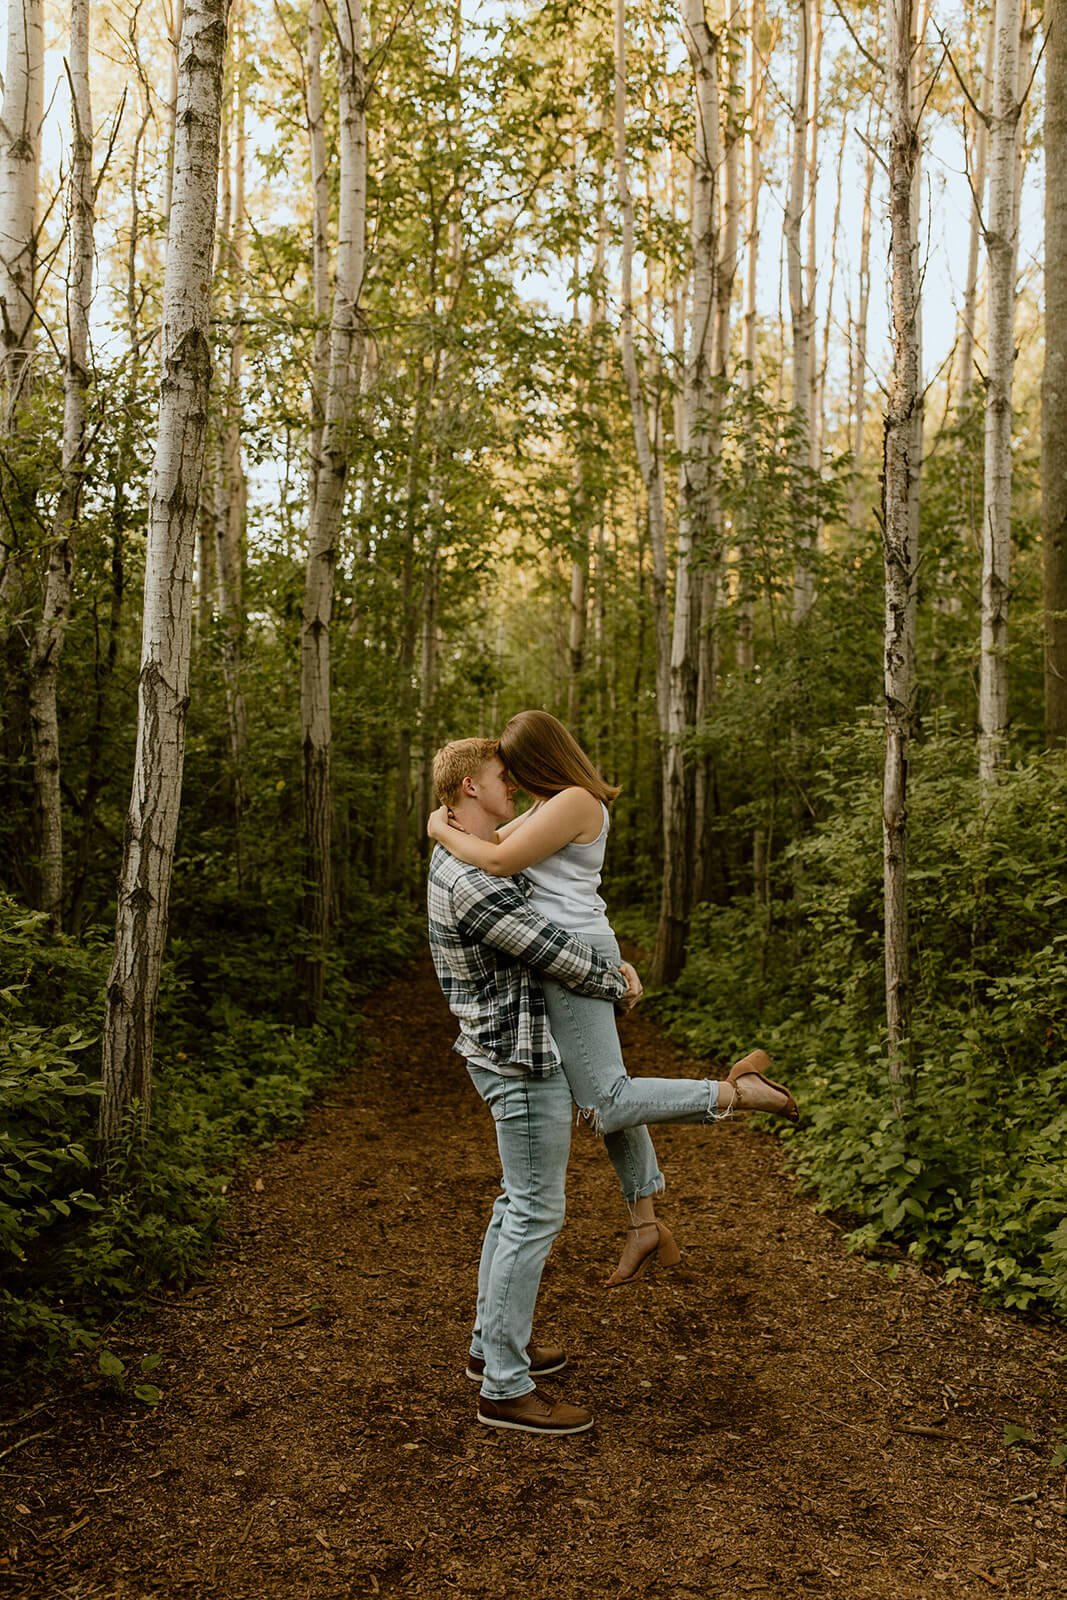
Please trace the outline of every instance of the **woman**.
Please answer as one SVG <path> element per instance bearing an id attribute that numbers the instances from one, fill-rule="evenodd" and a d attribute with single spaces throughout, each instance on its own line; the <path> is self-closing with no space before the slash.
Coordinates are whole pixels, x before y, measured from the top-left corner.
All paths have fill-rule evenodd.
<path id="1" fill-rule="evenodd" d="M 547 978 L 543 982 L 551 1027 L 575 1102 L 603 1137 L 621 1183 L 631 1220 L 622 1256 L 607 1286 L 634 1281 L 655 1252 L 666 1266 L 680 1258 L 670 1231 L 656 1218 L 653 1197 L 665 1188 L 646 1124 L 658 1122 L 709 1122 L 731 1115 L 735 1109 L 762 1110 L 797 1121 L 797 1107 L 790 1092 L 764 1075 L 770 1059 L 759 1050 L 737 1063 L 725 1080 L 629 1078 L 622 1058 L 613 1008 L 606 1002 L 579 996 Z M 566 727 L 547 711 L 527 710 L 510 719 L 499 741 L 499 753 L 514 780 L 532 796 L 535 805 L 499 831 L 494 845 L 455 829 L 444 806 L 430 816 L 427 833 L 461 860 L 496 876 L 523 873 L 530 886 L 529 902 L 542 916 L 581 936 L 611 960 L 619 960 L 619 950 L 598 890 L 609 825 L 608 806 L 619 791 L 605 782 Z"/>

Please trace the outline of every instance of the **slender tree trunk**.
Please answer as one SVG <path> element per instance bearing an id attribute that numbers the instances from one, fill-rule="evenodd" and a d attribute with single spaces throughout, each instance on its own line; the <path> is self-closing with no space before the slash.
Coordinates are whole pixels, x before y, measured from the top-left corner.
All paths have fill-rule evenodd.
<path id="1" fill-rule="evenodd" d="M 914 593 L 917 553 L 911 512 L 915 410 L 919 402 L 918 285 L 915 273 L 913 183 L 919 148 L 912 83 L 914 49 L 914 0 L 888 0 L 889 187 L 893 362 L 889 383 L 884 442 L 885 666 L 884 670 L 886 743 L 883 783 L 883 818 L 886 1000 L 891 1079 L 898 1090 L 905 1074 L 911 1029 L 906 848 L 908 750 L 913 718 L 915 689 L 915 624 Z"/>
<path id="2" fill-rule="evenodd" d="M 367 146 L 361 0 L 343 0 L 336 13 L 341 117 L 338 238 L 320 465 L 311 506 L 301 641 L 301 705 L 306 863 L 303 926 L 308 945 L 301 968 L 307 1014 L 316 1016 L 322 1001 L 331 912 L 331 813 L 330 623 L 333 598 L 333 576 L 344 505 L 352 431 L 355 424 L 364 346 L 359 307 L 364 278 L 367 164 Z"/>
<path id="3" fill-rule="evenodd" d="M 811 437 L 812 335 L 812 308 L 807 300 L 801 230 L 806 206 L 807 152 L 811 78 L 811 0 L 799 0 L 790 176 L 783 230 L 786 253 L 792 335 L 793 403 L 799 428 L 793 456 L 799 471 L 805 473 L 810 461 Z M 795 622 L 804 620 L 814 600 L 814 581 L 811 563 L 813 531 L 805 522 L 798 528 L 792 613 Z"/>
<path id="4" fill-rule="evenodd" d="M 696 721 L 700 727 L 711 717 L 718 696 L 720 607 L 726 539 L 721 496 L 721 432 L 729 363 L 734 286 L 737 272 L 741 201 L 741 120 L 738 115 L 741 91 L 738 79 L 738 56 L 735 44 L 740 22 L 740 0 L 724 0 L 724 28 L 727 56 L 727 84 L 722 108 L 721 221 L 718 238 L 719 252 L 715 275 L 715 321 L 712 356 L 712 380 L 708 412 L 708 497 L 707 540 L 701 584 Z M 694 904 L 709 898 L 713 875 L 715 796 L 714 757 L 708 750 L 697 760 L 694 777 Z"/>
<path id="5" fill-rule="evenodd" d="M 757 295 L 759 248 L 759 204 L 762 181 L 762 119 L 766 70 L 759 50 L 757 36 L 762 16 L 762 0 L 746 0 L 745 21 L 746 121 L 744 140 L 745 240 L 745 263 L 740 386 L 745 395 L 753 395 L 756 385 L 757 343 Z M 736 660 L 739 671 L 750 674 L 754 667 L 755 557 L 751 526 L 744 518 L 738 550 L 737 638 Z"/>
<path id="6" fill-rule="evenodd" d="M 584 441 L 582 435 L 588 384 L 578 372 L 573 380 L 574 414 L 572 505 L 571 529 L 573 544 L 570 563 L 567 638 L 567 723 L 581 740 L 582 689 L 587 621 L 588 584 L 590 556 L 590 521 L 587 502 Z M 576 361 L 581 341 L 581 232 L 576 230 L 571 272 L 571 336 Z M 570 162 L 570 201 L 574 219 L 579 217 L 580 127 L 580 109 L 576 98 L 572 119 Z"/>
<path id="7" fill-rule="evenodd" d="M 221 408 L 222 424 L 217 482 L 215 567 L 223 682 L 225 694 L 231 770 L 231 789 L 237 881 L 243 882 L 243 822 L 246 805 L 247 721 L 242 676 L 245 623 L 243 595 L 244 542 L 247 496 L 241 437 L 241 397 L 245 344 L 242 292 L 246 268 L 245 254 L 246 224 L 245 188 L 247 148 L 243 30 L 243 0 L 232 0 L 233 74 L 232 97 L 232 153 L 223 143 L 225 190 L 231 202 L 222 241 L 231 326 L 229 368 Z"/>
<path id="8" fill-rule="evenodd" d="M 826 416 L 825 396 L 833 319 L 838 257 L 838 240 L 840 231 L 846 147 L 849 124 L 846 117 L 842 123 L 841 137 L 838 154 L 834 214 L 831 232 L 830 263 L 826 295 L 826 305 L 821 353 L 816 376 L 813 408 L 815 423 L 815 449 L 813 453 L 816 462 L 821 462 L 825 446 Z"/>
<path id="9" fill-rule="evenodd" d="M 1061 176 L 1067 171 L 1067 0 L 1046 0 L 1045 224 L 1045 349 L 1042 400 L 1042 446 L 1041 463 L 1043 563 L 1045 734 L 1049 746 L 1062 749 L 1067 739 L 1067 470 L 1067 201 Z"/>
<path id="10" fill-rule="evenodd" d="M 584 668 L 587 613 L 588 607 L 588 544 L 586 544 L 583 561 L 581 553 L 572 559 L 570 579 L 568 637 L 567 721 L 576 730 L 580 728 L 582 713 L 581 687 Z"/>
<path id="11" fill-rule="evenodd" d="M 315 503 L 322 451 L 325 402 L 330 360 L 329 303 L 329 191 L 322 81 L 323 0 L 309 0 L 308 33 L 305 61 L 306 102 L 312 187 L 312 215 L 311 228 L 313 309 L 315 326 L 310 390 L 311 420 L 309 443 L 309 505 Z"/>
<path id="12" fill-rule="evenodd" d="M 921 109 L 926 91 L 924 84 L 924 52 L 930 0 L 916 0 L 914 21 L 914 37 L 911 66 L 911 119 L 916 129 L 916 147 L 912 178 L 912 277 L 916 286 L 920 285 L 922 276 L 920 249 L 922 226 L 922 147 L 920 135 Z M 918 380 L 916 399 L 911 416 L 913 435 L 910 451 L 911 472 L 909 478 L 912 547 L 918 549 L 921 502 L 921 478 L 924 444 L 925 387 L 923 380 L 923 334 L 921 294 L 917 286 L 915 308 L 915 338 Z M 911 604 L 914 611 L 918 589 L 912 585 Z"/>
<path id="13" fill-rule="evenodd" d="M 60 784 L 60 742 L 57 702 L 58 673 L 72 597 L 73 550 L 85 467 L 89 318 L 93 284 L 94 208 L 92 118 L 89 71 L 89 0 L 71 0 L 70 77 L 72 92 L 72 141 L 68 199 L 69 266 L 67 292 L 67 345 L 64 376 L 64 413 L 60 490 L 48 554 L 48 568 L 42 612 L 31 649 L 29 692 L 39 855 L 39 907 L 57 928 L 61 924 L 63 905 L 63 835 Z"/>
<path id="14" fill-rule="evenodd" d="M 614 150 L 618 198 L 622 221 L 621 254 L 620 349 L 629 400 L 638 466 L 646 494 L 652 556 L 653 609 L 656 645 L 656 689 L 657 711 L 661 729 L 666 725 L 669 696 L 670 639 L 667 590 L 666 512 L 661 457 L 653 446 L 634 337 L 633 259 L 634 253 L 634 209 L 629 180 L 626 138 L 627 93 L 626 60 L 625 0 L 614 0 Z"/>
<path id="15" fill-rule="evenodd" d="M 416 790 L 417 818 L 421 823 L 432 807 L 432 764 L 435 744 L 434 717 L 434 699 L 437 681 L 440 564 L 437 538 L 432 536 L 427 551 L 423 582 L 420 653 L 419 694 L 419 757 Z M 431 478 L 429 505 L 431 523 L 436 524 L 441 512 L 435 485 Z"/>
<path id="16" fill-rule="evenodd" d="M 975 131 L 973 165 L 970 178 L 973 200 L 971 211 L 968 256 L 959 336 L 957 394 L 961 409 L 971 403 L 975 384 L 974 352 L 981 223 L 985 192 L 988 148 L 988 121 L 992 112 L 992 71 L 995 30 L 995 13 L 991 8 L 986 28 L 984 47 L 981 57 L 980 113 Z"/>
<path id="17" fill-rule="evenodd" d="M 4 467 L 3 517 L 0 521 L 0 640 L 6 638 L 11 616 L 21 608 L 22 560 L 32 518 L 34 491 L 13 450 L 29 386 L 34 340 L 38 250 L 37 209 L 44 82 L 43 47 L 43 0 L 12 0 L 8 7 L 3 109 L 0 125 L 0 422 L 10 463 Z"/>
<path id="18" fill-rule="evenodd" d="M 191 642 L 191 585 L 210 382 L 210 313 L 223 66 L 226 37 L 227 0 L 187 0 L 180 52 L 174 174 L 161 330 L 163 371 L 157 444 L 151 479 L 135 771 L 118 892 L 115 952 L 108 981 L 103 1050 L 103 1092 L 99 1125 L 104 1163 L 117 1155 L 124 1125 L 132 1115 L 139 1135 L 146 1131 L 150 1107 L 155 1017 L 181 790 Z"/>
<path id="19" fill-rule="evenodd" d="M 448 513 L 445 497 L 446 474 L 451 454 L 453 389 L 450 381 L 453 358 L 452 332 L 456 325 L 466 275 L 463 205 L 467 177 L 465 160 L 464 109 L 464 17 L 462 0 L 450 0 L 449 96 L 446 129 L 450 186 L 444 205 L 446 250 L 440 290 L 434 292 L 434 327 L 440 330 L 435 349 L 436 378 L 431 398 L 431 443 L 426 499 L 420 606 L 421 623 L 418 689 L 418 737 L 414 792 L 421 853 L 429 851 L 421 825 L 432 806 L 432 759 L 438 743 L 437 704 L 442 558 L 447 541 Z"/>
<path id="20" fill-rule="evenodd" d="M 4 431 L 11 434 L 32 354 L 37 262 L 37 202 L 44 79 L 43 56 L 43 0 L 21 0 L 8 6 L 7 47 L 2 118 L 0 122 L 0 316 L 2 320 L 2 388 Z"/>
<path id="21" fill-rule="evenodd" d="M 821 73 L 824 32 L 823 0 L 809 0 L 810 10 L 809 87 L 807 101 L 806 184 L 806 240 L 804 270 L 804 304 L 807 323 L 808 371 L 811 394 L 808 408 L 809 430 L 809 464 L 814 468 L 819 467 L 819 421 L 817 408 L 818 374 L 816 323 L 816 296 L 818 269 L 817 204 L 818 200 Z"/>
<path id="22" fill-rule="evenodd" d="M 852 501 L 852 523 L 857 526 L 863 518 L 863 494 L 864 438 L 867 398 L 867 351 L 870 295 L 870 248 L 872 200 L 876 153 L 880 138 L 881 110 L 876 115 L 873 99 L 868 111 L 867 130 L 867 150 L 865 159 L 858 280 L 858 301 L 850 352 L 853 363 L 852 404 L 852 467 L 854 478 Z"/>
<path id="23" fill-rule="evenodd" d="M 1018 78 L 1022 18 L 1020 0 L 996 0 L 992 116 L 990 125 L 989 184 L 985 236 L 988 267 L 989 326 L 985 426 L 979 702 L 979 771 L 983 782 L 993 782 L 1006 755 L 1008 728 L 1008 621 L 1010 586 L 1012 451 L 1012 386 L 1014 362 L 1015 267 L 1018 218 L 1016 135 L 1020 112 Z"/>
<path id="24" fill-rule="evenodd" d="M 178 111 L 180 57 L 180 44 L 184 23 L 185 0 L 168 0 L 165 16 L 168 42 L 170 47 L 169 66 L 169 89 L 164 108 L 166 113 L 166 147 L 164 171 L 164 187 L 162 205 L 162 220 L 165 227 L 169 227 L 172 200 L 176 143 L 176 122 Z"/>
<path id="25" fill-rule="evenodd" d="M 671 642 L 667 740 L 664 755 L 664 870 L 657 938 L 653 959 L 653 981 L 658 984 L 673 982 L 683 967 L 693 884 L 692 832 L 693 810 L 692 770 L 683 747 L 684 736 L 694 719 L 697 684 L 696 636 L 698 595 L 693 582 L 693 551 L 709 549 L 711 512 L 714 343 L 719 236 L 716 221 L 716 185 L 719 162 L 719 106 L 717 40 L 707 22 L 703 0 L 684 0 L 683 29 L 695 80 L 696 132 L 691 230 L 692 280 L 684 384 L 685 439 L 682 451 L 673 630 Z"/>
<path id="26" fill-rule="evenodd" d="M 424 376 L 420 368 L 408 454 L 405 493 L 405 519 L 396 646 L 398 688 L 395 705 L 396 734 L 390 887 L 400 890 L 409 878 L 408 848 L 412 797 L 412 754 L 415 736 L 416 705 L 414 675 L 420 618 L 416 595 L 416 548 L 426 537 L 424 497 L 420 482 L 420 468 L 425 434 L 432 412 L 437 375 L 435 370 Z"/>
<path id="27" fill-rule="evenodd" d="M 135 479 L 137 442 L 131 421 L 120 429 L 111 482 L 109 601 L 105 641 L 102 645 L 97 631 L 94 661 L 92 719 L 87 741 L 85 786 L 78 810 L 79 831 L 71 875 L 69 927 L 74 937 L 80 937 L 89 914 L 88 884 L 97 806 L 106 781 L 108 704 L 118 661 L 126 592 L 126 551 L 131 522 L 130 489 Z M 142 148 L 152 114 L 147 82 L 140 60 L 136 12 L 130 17 L 128 38 L 142 89 L 140 117 L 133 139 L 128 187 L 130 205 L 125 264 L 125 309 L 127 349 L 122 396 L 124 415 L 132 420 L 141 390 L 142 362 L 140 265 L 141 219 L 140 190 Z"/>

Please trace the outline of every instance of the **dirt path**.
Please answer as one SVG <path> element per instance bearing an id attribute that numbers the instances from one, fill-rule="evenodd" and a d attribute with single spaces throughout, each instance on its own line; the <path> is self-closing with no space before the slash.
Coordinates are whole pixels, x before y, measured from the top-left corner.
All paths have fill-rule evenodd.
<path id="1" fill-rule="evenodd" d="M 814 1214 L 782 1175 L 775 1141 L 739 1125 L 660 1131 L 656 1142 L 670 1186 L 663 1210 L 684 1249 L 684 1268 L 608 1294 L 599 1287 L 617 1252 L 620 1211 L 609 1162 L 584 1129 L 575 1134 L 568 1224 L 550 1261 L 540 1303 L 539 1330 L 564 1341 L 573 1359 L 557 1390 L 596 1409 L 595 1432 L 563 1441 L 491 1433 L 474 1425 L 475 1389 L 463 1376 L 477 1248 L 498 1173 L 489 1121 L 449 1048 L 453 1032 L 428 966 L 383 990 L 368 1010 L 373 1045 L 313 1115 L 305 1137 L 267 1154 L 243 1178 L 211 1279 L 162 1311 L 121 1354 L 158 1350 L 164 1400 L 154 1414 L 115 1398 L 59 1403 L 0 1431 L 0 1450 L 43 1432 L 0 1462 L 0 1593 L 39 1599 L 342 1600 L 368 1595 L 550 1600 L 825 1595 L 851 1600 L 939 1600 L 945 1596 L 1063 1597 L 1067 1567 L 1065 1477 L 1047 1469 L 1055 1424 L 1063 1425 L 1061 1340 L 906 1270 L 895 1283 L 844 1253 L 836 1227 Z M 640 1016 L 624 1025 L 634 1072 L 699 1071 Z M 1041 1447 L 1004 1447 L 1005 1422 L 1031 1427 Z"/>

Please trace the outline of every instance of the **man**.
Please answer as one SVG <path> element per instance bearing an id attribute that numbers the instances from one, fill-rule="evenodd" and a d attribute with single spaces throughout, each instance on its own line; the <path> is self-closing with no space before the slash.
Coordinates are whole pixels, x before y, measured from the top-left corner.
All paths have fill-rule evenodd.
<path id="1" fill-rule="evenodd" d="M 436 847 L 431 860 L 428 885 L 429 942 L 442 988 L 461 1029 L 455 1048 L 465 1059 L 470 1077 L 494 1118 L 504 1178 L 483 1243 L 478 1280 L 477 1311 L 467 1375 L 482 1380 L 477 1420 L 486 1426 L 554 1435 L 584 1432 L 594 1424 L 589 1410 L 552 1399 L 536 1381 L 566 1365 L 562 1349 L 531 1345 L 533 1315 L 544 1263 L 564 1221 L 566 1174 L 573 1106 L 550 1030 L 538 973 L 546 973 L 577 992 L 617 1001 L 640 993 L 638 974 L 625 963 L 613 967 L 582 939 L 551 924 L 527 907 L 519 879 L 489 876 Z M 467 739 L 446 745 L 434 758 L 433 779 L 438 801 L 451 809 L 456 826 L 490 841 L 498 828 L 514 816 L 514 791 L 493 740 Z"/>

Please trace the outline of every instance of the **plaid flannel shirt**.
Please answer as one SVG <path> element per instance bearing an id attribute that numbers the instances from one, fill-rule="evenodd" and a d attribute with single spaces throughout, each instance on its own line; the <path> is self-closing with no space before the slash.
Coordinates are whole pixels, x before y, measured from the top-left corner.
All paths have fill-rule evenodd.
<path id="1" fill-rule="evenodd" d="M 539 973 L 547 974 L 579 993 L 611 1000 L 619 999 L 628 989 L 623 975 L 584 940 L 545 920 L 525 902 L 522 877 L 496 877 L 463 863 L 438 845 L 431 858 L 427 890 L 430 948 L 443 993 L 462 1030 L 454 1047 L 463 1056 L 481 1055 L 498 1065 L 520 1065 L 536 1076 L 545 1076 L 560 1063 L 551 1033 Z"/>

